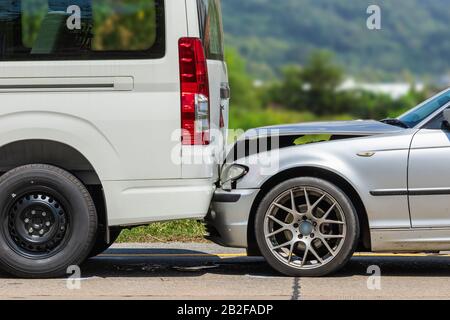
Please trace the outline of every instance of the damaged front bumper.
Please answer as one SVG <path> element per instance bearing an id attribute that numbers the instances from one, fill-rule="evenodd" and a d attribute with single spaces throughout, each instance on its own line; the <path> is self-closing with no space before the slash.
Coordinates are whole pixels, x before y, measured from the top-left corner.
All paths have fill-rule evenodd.
<path id="1" fill-rule="evenodd" d="M 249 189 L 226 191 L 219 189 L 215 192 L 210 212 L 205 219 L 205 222 L 208 234 L 206 238 L 225 247 L 248 248 L 247 236 L 248 224 L 252 207 L 256 197 L 260 189 Z"/>

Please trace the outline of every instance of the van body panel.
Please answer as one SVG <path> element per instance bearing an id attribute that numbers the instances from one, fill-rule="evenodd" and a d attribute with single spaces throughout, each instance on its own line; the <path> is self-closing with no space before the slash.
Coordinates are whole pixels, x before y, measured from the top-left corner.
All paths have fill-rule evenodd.
<path id="1" fill-rule="evenodd" d="M 202 157 L 206 153 L 211 163 L 190 164 L 190 159 L 184 166 L 184 160 L 197 152 L 194 147 L 181 146 L 180 126 L 181 122 L 179 60 L 178 39 L 188 36 L 200 37 L 197 0 L 166 1 L 164 2 L 165 28 L 165 53 L 162 58 L 150 59 L 135 59 L 28 61 L 0 61 L 0 96 L 2 103 L 0 114 L 0 146 L 23 140 L 48 140 L 63 143 L 79 151 L 90 163 L 100 179 L 104 191 L 109 226 L 139 225 L 152 222 L 185 218 L 202 218 L 207 214 L 214 189 L 213 184 L 217 178 L 219 161 L 215 157 L 214 145 L 216 141 L 201 150 Z M 211 102 L 211 122 L 213 127 L 219 123 L 221 101 L 220 96 L 221 83 L 227 82 L 226 67 L 223 61 L 208 60 Z"/>
<path id="2" fill-rule="evenodd" d="M 200 38 L 200 28 L 198 10 L 198 0 L 185 0 L 186 10 L 187 21 L 188 31 L 188 36 L 191 37 L 195 37 Z"/>
<path id="3" fill-rule="evenodd" d="M 211 27 L 208 16 L 212 12 L 212 4 L 220 15 L 220 1 L 216 0 L 186 0 L 186 4 L 188 15 L 188 28 L 190 37 L 199 37 L 203 40 L 207 57 L 209 84 L 211 139 L 209 146 L 198 147 L 182 147 L 182 174 L 183 178 L 192 178 L 196 177 L 207 178 L 212 178 L 214 182 L 218 180 L 220 172 L 220 166 L 223 162 L 227 146 L 229 97 L 222 97 L 221 93 L 224 87 L 229 89 L 227 66 L 224 60 L 223 51 L 219 57 L 208 55 L 206 35 Z M 217 28 L 219 32 L 220 39 L 217 39 L 223 47 L 223 30 L 221 16 L 218 16 L 219 20 Z M 202 9 L 206 11 L 204 17 L 199 13 Z M 221 127 L 221 115 L 223 118 L 224 127 Z M 204 19 L 207 21 L 200 21 Z"/>
<path id="4" fill-rule="evenodd" d="M 103 183 L 106 198 L 109 204 L 110 204 L 108 214 L 110 226 L 119 226 L 140 225 L 155 222 L 165 221 L 190 218 L 203 219 L 206 215 L 209 209 L 211 199 L 215 190 L 210 179 L 179 179 L 175 180 L 113 181 L 108 181 Z"/>
<path id="5" fill-rule="evenodd" d="M 90 83 L 95 78 L 123 78 L 133 78 L 133 90 L 127 92 L 117 91 L 106 91 L 102 88 L 91 88 L 90 92 L 80 92 L 76 94 L 69 92 L 62 93 L 47 88 L 25 93 L 20 90 L 16 92 L 0 93 L 2 101 L 1 119 L 13 114 L 27 115 L 28 128 L 34 128 L 30 136 L 35 137 L 41 126 L 43 130 L 52 130 L 61 134 L 53 134 L 52 139 L 63 142 L 61 137 L 81 132 L 67 126 L 63 118 L 78 119 L 87 123 L 103 138 L 103 144 L 99 144 L 100 139 L 91 139 L 82 135 L 87 145 L 92 143 L 92 147 L 84 147 L 94 149 L 103 160 L 95 167 L 101 180 L 166 179 L 181 178 L 181 166 L 171 159 L 174 149 L 180 148 L 178 141 L 173 139 L 173 131 L 180 127 L 180 99 L 179 76 L 178 59 L 178 44 L 176 40 L 187 34 L 186 9 L 182 2 L 166 1 L 165 8 L 166 20 L 177 23 L 166 23 L 166 38 L 175 41 L 167 41 L 165 58 L 159 59 L 67 61 L 0 62 L 0 76 L 3 84 L 10 78 L 12 83 L 39 84 L 45 79 L 54 79 L 54 85 L 62 78 L 75 82 Z M 59 124 L 52 121 L 33 120 L 33 116 L 58 113 Z M 103 158 L 101 151 L 113 145 L 116 152 L 117 160 Z M 108 170 L 110 160 L 120 164 Z M 2 125 L 0 136 L 4 137 L 8 134 Z M 10 140 L 19 140 L 24 138 L 22 134 L 16 138 L 11 136 Z M 86 158 L 91 159 L 96 157 L 85 154 Z M 67 129 L 61 131 L 60 126 Z"/>

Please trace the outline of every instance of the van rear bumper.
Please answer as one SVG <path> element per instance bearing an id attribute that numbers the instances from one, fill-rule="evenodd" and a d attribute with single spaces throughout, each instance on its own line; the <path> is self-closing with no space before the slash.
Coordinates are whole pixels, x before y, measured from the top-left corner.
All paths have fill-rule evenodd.
<path id="1" fill-rule="evenodd" d="M 249 189 L 247 190 L 234 190 L 230 192 L 219 190 L 216 191 L 213 198 L 212 209 L 205 219 L 205 223 L 207 228 L 208 234 L 206 238 L 219 244 L 227 247 L 248 248 L 247 233 L 248 223 L 252 206 L 259 190 L 255 189 Z"/>
<path id="2" fill-rule="evenodd" d="M 172 180 L 144 180 L 122 181 L 102 181 L 105 195 L 108 220 L 109 226 L 128 226 L 148 224 L 154 222 L 184 219 L 202 219 L 207 215 L 215 188 L 214 184 L 212 179 L 176 179 Z"/>

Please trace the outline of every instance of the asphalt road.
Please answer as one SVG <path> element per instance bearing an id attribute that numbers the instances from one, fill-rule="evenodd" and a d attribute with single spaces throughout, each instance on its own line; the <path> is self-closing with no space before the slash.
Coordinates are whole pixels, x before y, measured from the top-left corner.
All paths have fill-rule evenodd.
<path id="1" fill-rule="evenodd" d="M 354 257 L 345 269 L 332 276 L 324 278 L 292 278 L 279 276 L 260 258 L 245 257 L 245 251 L 223 248 L 210 244 L 159 244 L 145 245 L 129 244 L 115 246 L 102 256 L 91 259 L 81 267 L 81 281 L 75 282 L 70 279 L 27 280 L 12 278 L 0 272 L 0 299 L 179 299 L 183 300 L 198 299 L 387 299 L 450 299 L 450 255 L 362 255 Z M 381 272 L 381 278 L 372 277 L 366 272 L 372 266 L 377 266 Z"/>

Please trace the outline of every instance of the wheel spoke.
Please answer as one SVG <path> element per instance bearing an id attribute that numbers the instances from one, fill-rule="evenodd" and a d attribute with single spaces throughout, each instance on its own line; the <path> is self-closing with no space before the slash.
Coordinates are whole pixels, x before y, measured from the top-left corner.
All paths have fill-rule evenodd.
<path id="1" fill-rule="evenodd" d="M 307 257 L 309 250 L 309 246 L 306 246 L 306 248 L 302 259 L 301 266 L 302 268 L 305 265 Z"/>
<path id="2" fill-rule="evenodd" d="M 280 204 L 276 203 L 273 204 L 280 209 L 289 213 L 293 215 L 295 215 L 296 212 L 291 209 L 288 208 Z"/>
<path id="3" fill-rule="evenodd" d="M 268 218 L 272 220 L 281 226 L 285 228 L 289 227 L 287 226 L 289 225 L 285 223 L 275 217 L 271 215 L 269 215 Z"/>
<path id="4" fill-rule="evenodd" d="M 326 194 L 324 194 L 312 205 L 311 210 L 315 209 L 318 205 L 326 196 Z"/>
<path id="5" fill-rule="evenodd" d="M 326 220 L 330 214 L 334 209 L 336 207 L 336 203 L 332 203 L 334 204 L 332 205 L 321 219 L 324 220 Z"/>
<path id="6" fill-rule="evenodd" d="M 291 202 L 291 206 L 293 211 L 296 212 L 297 212 L 297 210 L 295 202 L 295 198 L 293 190 L 290 190 Z"/>
<path id="7" fill-rule="evenodd" d="M 321 236 L 325 239 L 340 239 L 344 238 L 344 235 L 323 235 Z"/>
<path id="8" fill-rule="evenodd" d="M 308 210 L 310 209 L 311 205 L 308 193 L 306 188 L 304 188 L 304 194 L 306 203 Z"/>
<path id="9" fill-rule="evenodd" d="M 289 230 L 288 228 L 284 227 L 281 228 L 267 235 L 266 238 L 269 238 L 274 236 L 282 232 Z"/>
<path id="10" fill-rule="evenodd" d="M 341 221 L 333 220 L 324 220 L 320 223 L 323 224 L 330 224 L 345 225 L 345 223 Z"/>
<path id="11" fill-rule="evenodd" d="M 309 250 L 318 260 L 319 262 L 323 264 L 323 260 L 317 253 L 313 247 L 311 243 Z"/>
<path id="12" fill-rule="evenodd" d="M 332 248 L 330 246 L 325 239 L 321 238 L 320 239 L 321 241 L 333 257 L 336 255 L 336 254 Z"/>
<path id="13" fill-rule="evenodd" d="M 293 250 L 296 243 L 297 242 L 292 242 L 292 244 L 291 244 L 289 253 L 288 262 L 289 264 L 292 260 Z"/>
<path id="14" fill-rule="evenodd" d="M 292 241 L 291 240 L 289 241 L 284 243 L 276 246 L 272 247 L 272 250 L 277 250 L 285 247 L 290 244 L 291 244 Z"/>

